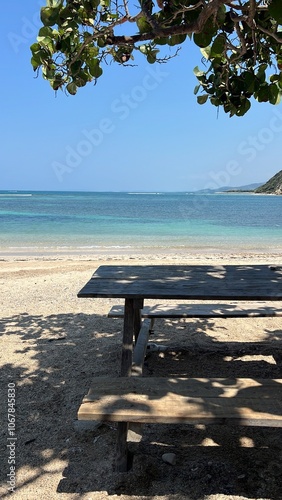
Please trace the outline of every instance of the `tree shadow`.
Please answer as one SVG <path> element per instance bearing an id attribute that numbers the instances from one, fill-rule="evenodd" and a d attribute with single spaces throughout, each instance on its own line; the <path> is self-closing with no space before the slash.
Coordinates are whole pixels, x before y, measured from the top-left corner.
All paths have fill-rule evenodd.
<path id="1" fill-rule="evenodd" d="M 137 446 L 131 442 L 131 450 L 134 454 L 134 468 L 126 474 L 117 474 L 113 471 L 109 479 L 108 463 L 106 469 L 107 473 L 103 478 L 103 487 L 111 494 L 138 495 L 180 495 L 179 498 L 204 499 L 206 495 L 219 494 L 243 495 L 252 498 L 256 497 L 279 498 L 282 490 L 281 473 L 281 446 L 282 428 L 212 425 L 191 425 L 145 424 L 142 442 Z M 185 376 L 190 377 L 215 377 L 226 378 L 226 385 L 230 384 L 230 377 L 267 378 L 282 378 L 282 367 L 273 360 L 282 349 L 281 331 L 269 331 L 265 329 L 263 342 L 218 342 L 215 335 L 208 339 L 210 350 L 207 354 L 205 346 L 200 348 L 201 340 L 195 350 L 175 349 L 162 352 L 154 352 L 147 358 L 145 375 L 163 377 Z M 213 329 L 216 333 L 216 322 L 202 320 L 193 323 L 193 329 L 198 331 L 202 341 L 207 341 L 207 331 Z M 160 330 L 159 341 L 175 342 L 177 328 L 184 328 L 176 322 L 166 321 L 170 326 L 171 332 Z M 177 463 L 175 467 L 164 464 L 161 458 L 164 452 L 174 452 L 177 456 Z M 84 484 L 87 491 L 96 490 L 98 481 L 92 478 L 92 486 L 88 476 L 84 474 Z M 69 477 L 66 469 L 66 478 L 59 484 L 59 491 L 68 491 Z M 282 417 L 281 402 L 272 412 Z M 243 389 L 240 396 L 248 398 L 248 389 Z M 255 403 L 250 402 L 250 408 L 259 411 Z M 150 408 L 150 399 L 147 404 Z M 140 411 L 144 409 L 141 404 Z M 215 408 L 210 409 L 215 413 Z"/>
<path id="2" fill-rule="evenodd" d="M 17 492 L 28 485 L 34 483 L 39 476 L 47 476 L 54 473 L 55 462 L 61 465 L 81 449 L 81 436 L 74 431 L 74 422 L 77 417 L 77 409 L 93 377 L 107 374 L 110 366 L 112 374 L 119 375 L 119 351 L 116 346 L 121 340 L 121 335 L 107 330 L 107 322 L 102 316 L 82 314 L 62 314 L 45 316 L 22 314 L 0 319 L 0 331 L 5 357 L 9 361 L 1 364 L 1 415 L 7 415 L 8 410 L 7 393 L 9 384 L 16 384 L 16 448 Z M 4 484 L 2 498 L 9 494 L 5 476 L 9 470 L 8 454 L 1 470 L 1 480 Z M 3 427 L 1 437 L 4 450 L 8 442 L 8 422 Z M 14 352 L 18 356 L 13 359 Z"/>
<path id="3" fill-rule="evenodd" d="M 120 368 L 120 353 L 122 321 L 109 319 L 95 314 L 62 314 L 45 316 L 23 314 L 0 319 L 0 331 L 9 362 L 2 364 L 1 405 L 7 413 L 7 383 L 16 383 L 17 489 L 19 496 L 23 489 L 34 484 L 39 476 L 49 478 L 63 470 L 63 476 L 56 485 L 58 497 L 61 493 L 71 493 L 81 496 L 87 492 L 106 492 L 110 494 L 149 497 L 160 495 L 199 500 L 211 494 L 241 495 L 248 498 L 265 497 L 275 500 L 281 497 L 282 485 L 281 445 L 282 429 L 208 425 L 145 425 L 141 443 L 130 445 L 134 455 L 134 467 L 126 475 L 114 472 L 116 424 L 103 424 L 96 427 L 81 429 L 74 427 L 78 408 L 94 377 L 109 376 L 118 377 Z M 193 321 L 193 328 L 199 342 L 187 334 L 188 348 L 173 349 L 162 353 L 152 353 L 146 362 L 146 374 L 156 376 L 218 377 L 225 378 L 247 376 L 253 378 L 281 378 L 280 354 L 282 349 L 282 331 L 264 329 L 264 343 L 216 342 L 216 322 L 204 320 Z M 158 340 L 174 344 L 178 329 L 185 333 L 185 324 L 164 320 L 165 332 L 158 332 Z M 174 467 L 164 463 L 161 458 L 162 454 L 170 451 L 177 454 L 177 462 Z M 7 467 L 2 468 L 1 479 L 5 485 L 1 498 L 8 497 L 6 482 Z M 1 438 L 4 448 L 7 443 L 7 429 L 3 428 Z M 273 364 L 257 356 L 273 357 Z M 20 362 L 12 358 L 13 351 L 20 355 Z M 201 348 L 201 341 L 211 348 Z M 215 333 L 207 338 L 207 331 Z M 250 356 L 245 361 L 241 357 Z"/>

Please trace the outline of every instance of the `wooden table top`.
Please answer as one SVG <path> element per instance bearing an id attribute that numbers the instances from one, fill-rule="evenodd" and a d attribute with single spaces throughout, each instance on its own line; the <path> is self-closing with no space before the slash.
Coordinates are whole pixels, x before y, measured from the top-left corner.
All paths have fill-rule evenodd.
<path id="1" fill-rule="evenodd" d="M 95 272 L 89 281 L 78 293 L 78 297 L 87 298 L 96 298 L 101 297 L 139 299 L 137 298 L 157 299 L 218 300 L 282 300 L 282 266 L 256 265 L 172 265 L 125 266 L 112 265 L 108 266 L 100 266 Z"/>

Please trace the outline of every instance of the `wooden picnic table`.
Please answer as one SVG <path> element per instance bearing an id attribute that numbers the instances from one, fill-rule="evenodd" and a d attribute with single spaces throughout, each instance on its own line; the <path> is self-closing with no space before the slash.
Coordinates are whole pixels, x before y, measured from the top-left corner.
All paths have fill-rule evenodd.
<path id="1" fill-rule="evenodd" d="M 131 371 L 133 338 L 134 332 L 137 337 L 141 324 L 141 310 L 144 306 L 144 299 L 163 299 L 200 300 L 204 301 L 213 300 L 236 300 L 261 301 L 282 300 L 282 266 L 256 265 L 180 265 L 120 266 L 100 266 L 95 272 L 89 281 L 78 294 L 78 297 L 87 298 L 96 298 L 101 297 L 125 299 L 125 304 L 122 359 L 121 366 L 121 376 L 129 376 Z"/>
<path id="2" fill-rule="evenodd" d="M 282 301 L 282 266 L 260 265 L 152 265 L 144 266 L 136 265 L 130 266 L 108 265 L 99 267 L 88 282 L 77 295 L 82 298 L 124 298 L 124 319 L 123 338 L 121 358 L 121 377 L 131 376 L 133 344 L 134 334 L 137 339 L 141 324 L 141 313 L 145 299 L 185 300 L 190 301 L 198 300 L 205 301 L 215 301 L 219 300 L 230 301 Z M 124 452 L 124 442 L 126 438 L 127 422 L 119 422 L 118 448 L 120 457 Z"/>

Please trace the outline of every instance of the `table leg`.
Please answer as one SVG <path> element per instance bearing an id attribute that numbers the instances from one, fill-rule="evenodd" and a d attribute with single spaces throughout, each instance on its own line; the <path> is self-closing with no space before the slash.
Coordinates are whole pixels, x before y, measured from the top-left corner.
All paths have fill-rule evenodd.
<path id="1" fill-rule="evenodd" d="M 117 437 L 116 460 L 116 471 L 119 472 L 127 472 L 129 468 L 128 459 L 127 435 L 128 429 L 128 423 L 126 422 L 120 422 L 118 424 L 117 433 Z"/>
<path id="2" fill-rule="evenodd" d="M 133 347 L 133 342 L 134 320 L 135 315 L 134 306 L 134 299 L 125 299 L 124 316 L 123 341 L 122 349 L 121 366 L 121 376 L 130 376 L 131 374 L 132 359 Z"/>
<path id="3" fill-rule="evenodd" d="M 138 326 L 138 320 L 141 316 L 140 309 L 142 306 L 142 301 L 135 299 L 125 299 L 124 318 L 123 340 L 121 366 L 121 376 L 131 376 L 133 345 L 133 334 L 135 333 Z M 128 422 L 119 422 L 118 425 L 117 439 L 116 470 L 119 472 L 126 472 L 130 469 L 129 456 L 127 446 L 127 440 Z"/>
<path id="4" fill-rule="evenodd" d="M 134 312 L 134 325 L 133 323 L 134 336 L 135 344 L 136 344 L 141 327 L 142 322 L 141 311 L 141 310 L 144 306 L 144 300 L 142 299 L 135 299 L 133 304 Z"/>

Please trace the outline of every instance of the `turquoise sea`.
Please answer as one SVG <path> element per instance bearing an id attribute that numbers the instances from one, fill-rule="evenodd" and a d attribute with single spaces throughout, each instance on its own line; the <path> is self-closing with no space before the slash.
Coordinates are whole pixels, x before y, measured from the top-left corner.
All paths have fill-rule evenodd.
<path id="1" fill-rule="evenodd" d="M 112 252 L 120 253 L 143 252 L 154 254 L 171 251 L 192 253 L 219 252 L 259 252 L 280 253 L 282 249 L 282 196 L 243 194 L 159 193 L 46 192 L 10 192 L 0 191 L 0 252 L 1 256 L 29 254 L 35 255 L 59 253 L 64 254 L 79 254 L 83 255 Z"/>

